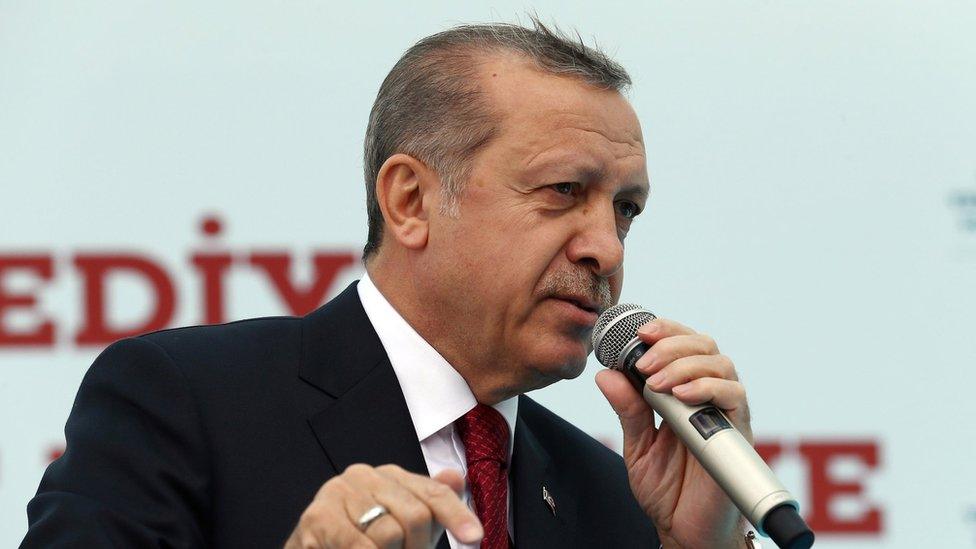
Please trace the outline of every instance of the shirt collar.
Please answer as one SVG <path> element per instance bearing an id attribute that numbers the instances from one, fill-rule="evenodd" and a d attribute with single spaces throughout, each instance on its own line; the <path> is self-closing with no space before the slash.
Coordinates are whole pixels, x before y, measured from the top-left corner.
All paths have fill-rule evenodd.
<path id="1" fill-rule="evenodd" d="M 422 441 L 455 421 L 477 405 L 477 401 L 463 377 L 399 314 L 369 278 L 368 274 L 364 274 L 357 287 L 363 307 L 385 349 L 398 380 L 419 440 Z M 512 397 L 493 406 L 505 419 L 509 428 L 509 453 L 513 449 L 515 423 L 517 415 L 518 397 Z"/>

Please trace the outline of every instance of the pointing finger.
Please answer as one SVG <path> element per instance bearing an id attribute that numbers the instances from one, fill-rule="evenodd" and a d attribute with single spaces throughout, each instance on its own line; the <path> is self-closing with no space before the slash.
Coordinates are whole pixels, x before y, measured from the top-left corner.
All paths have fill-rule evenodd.
<path id="1" fill-rule="evenodd" d="M 697 333 L 690 328 L 672 320 L 658 317 L 656 319 L 646 323 L 639 328 L 637 334 L 644 341 L 648 343 L 653 343 L 661 339 L 677 335 L 689 335 Z"/>
<path id="2" fill-rule="evenodd" d="M 682 358 L 699 355 L 715 355 L 719 353 L 717 343 L 710 337 L 703 334 L 692 334 L 688 335 L 677 335 L 663 338 L 655 342 L 651 348 L 637 361 L 636 365 L 639 370 L 646 375 L 654 373 L 670 363 Z"/>
<path id="3" fill-rule="evenodd" d="M 484 534 L 483 528 L 475 515 L 461 500 L 451 483 L 453 475 L 449 474 L 444 478 L 448 483 L 435 479 L 407 472 L 401 468 L 393 466 L 386 466 L 381 469 L 381 473 L 390 475 L 427 505 L 437 522 L 442 525 L 463 543 L 472 544 L 479 542 Z"/>

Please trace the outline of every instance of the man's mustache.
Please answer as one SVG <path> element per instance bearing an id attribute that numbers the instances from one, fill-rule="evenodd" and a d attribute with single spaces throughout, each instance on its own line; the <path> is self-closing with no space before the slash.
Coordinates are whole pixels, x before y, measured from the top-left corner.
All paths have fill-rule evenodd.
<path id="1" fill-rule="evenodd" d="M 573 270 L 571 271 L 556 271 L 546 275 L 541 284 L 543 294 L 547 297 L 565 297 L 570 296 L 580 298 L 598 304 L 598 312 L 601 313 L 613 305 L 609 279 L 597 275 L 591 271 L 585 270 Z"/>

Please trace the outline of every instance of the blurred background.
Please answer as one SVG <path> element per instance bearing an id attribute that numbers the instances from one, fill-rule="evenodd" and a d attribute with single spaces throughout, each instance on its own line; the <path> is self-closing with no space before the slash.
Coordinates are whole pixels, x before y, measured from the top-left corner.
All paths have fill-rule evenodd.
<path id="1" fill-rule="evenodd" d="M 644 126 L 652 184 L 650 207 L 630 233 L 624 298 L 710 334 L 736 363 L 750 396 L 759 449 L 796 495 L 823 548 L 976 547 L 976 474 L 974 470 L 976 329 L 976 5 L 971 2 L 711 1 L 686 2 L 366 2 L 0 1 L 0 546 L 15 546 L 26 531 L 25 508 L 47 463 L 63 449 L 63 426 L 81 378 L 97 353 L 115 338 L 162 327 L 307 312 L 362 275 L 358 255 L 366 236 L 360 149 L 369 109 L 381 81 L 403 50 L 424 36 L 462 22 L 527 21 L 527 12 L 595 41 L 628 68 L 635 82 L 630 97 Z M 616 419 L 592 381 L 598 366 L 593 360 L 583 375 L 532 395 L 618 451 L 621 447 Z"/>

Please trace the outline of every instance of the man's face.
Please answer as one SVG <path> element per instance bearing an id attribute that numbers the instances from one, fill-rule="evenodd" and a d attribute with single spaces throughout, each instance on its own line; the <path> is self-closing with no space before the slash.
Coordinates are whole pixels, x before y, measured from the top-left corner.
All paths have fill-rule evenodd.
<path id="1" fill-rule="evenodd" d="M 442 353 L 463 371 L 475 372 L 484 384 L 522 392 L 581 374 L 590 349 L 589 336 L 599 313 L 618 299 L 622 283 L 623 242 L 633 218 L 644 207 L 649 187 L 641 128 L 631 106 L 618 92 L 600 90 L 575 79 L 544 74 L 518 57 L 497 57 L 482 66 L 483 87 L 502 120 L 498 135 L 475 156 L 457 217 L 435 215 L 431 217 L 426 270 L 435 293 L 431 310 L 443 311 L 450 324 L 440 325 Z"/>

